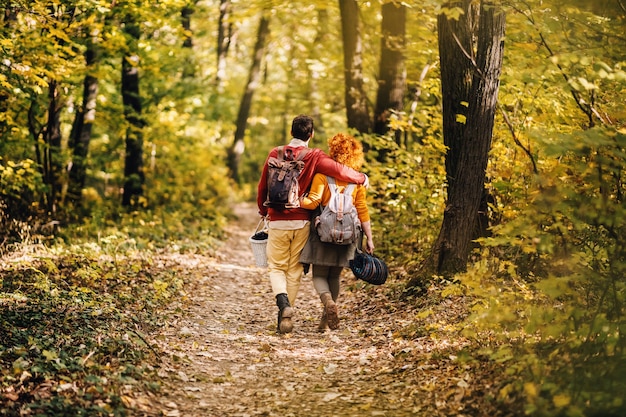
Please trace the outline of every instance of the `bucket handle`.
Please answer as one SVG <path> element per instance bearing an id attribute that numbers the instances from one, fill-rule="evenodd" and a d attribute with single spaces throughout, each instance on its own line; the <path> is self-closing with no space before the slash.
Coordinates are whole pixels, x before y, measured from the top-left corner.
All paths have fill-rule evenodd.
<path id="1" fill-rule="evenodd" d="M 262 217 L 264 218 L 261 218 L 255 230 L 255 234 L 263 230 L 269 229 L 268 228 L 268 222 L 267 217 Z M 264 225 L 261 227 L 262 223 Z"/>

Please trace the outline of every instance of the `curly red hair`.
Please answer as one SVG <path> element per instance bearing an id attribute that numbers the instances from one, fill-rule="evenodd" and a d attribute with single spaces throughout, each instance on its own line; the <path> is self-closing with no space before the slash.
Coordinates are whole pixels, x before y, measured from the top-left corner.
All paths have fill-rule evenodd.
<path id="1" fill-rule="evenodd" d="M 362 144 L 352 136 L 344 133 L 339 133 L 328 139 L 329 153 L 331 158 L 340 163 L 356 170 L 359 170 L 362 166 L 364 162 L 364 154 Z"/>

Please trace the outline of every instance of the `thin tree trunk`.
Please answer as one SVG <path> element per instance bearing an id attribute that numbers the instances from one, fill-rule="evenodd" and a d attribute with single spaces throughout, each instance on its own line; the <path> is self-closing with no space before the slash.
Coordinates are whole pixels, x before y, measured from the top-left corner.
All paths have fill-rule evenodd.
<path id="1" fill-rule="evenodd" d="M 249 73 L 249 78 L 241 101 L 237 118 L 235 136 L 233 144 L 228 153 L 228 163 L 231 177 L 234 181 L 239 182 L 239 167 L 245 148 L 245 144 L 244 139 L 247 126 L 247 122 L 252 102 L 253 96 L 261 81 L 262 72 L 261 67 L 266 48 L 266 42 L 270 32 L 269 27 L 270 20 L 268 15 L 264 13 L 260 20 L 256 44 L 255 44 L 253 60 Z"/>
<path id="2" fill-rule="evenodd" d="M 84 78 L 83 100 L 82 105 L 76 116 L 70 136 L 70 144 L 73 154 L 72 162 L 69 173 L 68 198 L 75 203 L 80 204 L 82 197 L 82 191 L 85 185 L 87 165 L 87 159 L 92 132 L 92 127 L 95 120 L 98 89 L 98 78 L 88 73 Z M 87 48 L 85 55 L 87 68 L 92 70 L 97 60 L 97 56 L 96 47 L 93 40 L 87 42 Z"/>
<path id="3" fill-rule="evenodd" d="M 62 190 L 63 172 L 62 146 L 61 123 L 60 124 L 61 103 L 60 94 L 56 80 L 49 81 L 49 93 L 48 116 L 46 127 L 44 134 L 44 141 L 46 145 L 45 154 L 45 180 L 49 187 L 47 206 L 49 213 L 55 213 L 57 208 L 57 203 Z"/>
<path id="4" fill-rule="evenodd" d="M 8 33 L 8 29 L 12 29 L 16 21 L 16 12 L 15 10 L 16 6 L 12 7 L 9 5 L 7 5 L 2 8 L 0 15 L 1 24 Z M 0 114 L 4 114 L 9 108 L 11 95 L 4 88 L 0 93 Z M 8 125 L 6 120 L 0 120 L 0 131 L 4 132 Z"/>
<path id="5" fill-rule="evenodd" d="M 424 269 L 409 282 L 409 287 L 419 286 L 421 279 L 433 273 L 448 276 L 465 270 L 472 241 L 475 237 L 481 204 L 484 199 L 484 184 L 496 108 L 504 44 L 505 17 L 503 11 L 490 4 L 481 3 L 480 9 L 472 9 L 471 0 L 464 0 L 465 15 L 457 22 L 443 15 L 439 16 L 438 23 L 444 109 L 444 139 L 450 148 L 445 161 L 448 179 L 448 196 L 441 230 L 430 256 L 423 265 Z M 475 52 L 471 41 L 474 33 L 477 44 Z M 473 22 L 478 22 L 478 29 L 474 30 Z M 451 139 L 449 135 L 459 135 Z"/>
<path id="6" fill-rule="evenodd" d="M 191 18 L 194 12 L 198 0 L 194 0 L 187 3 L 181 10 L 181 21 L 184 32 L 183 48 L 187 49 L 191 51 L 193 48 L 193 36 L 191 26 Z M 192 78 L 195 74 L 195 64 L 192 53 L 190 53 L 187 60 L 183 64 L 183 78 Z"/>
<path id="7" fill-rule="evenodd" d="M 221 92 L 223 88 L 223 81 L 226 75 L 226 59 L 231 44 L 232 36 L 232 24 L 230 20 L 232 5 L 231 0 L 220 0 L 220 11 L 218 23 L 217 59 L 216 84 L 218 92 Z"/>
<path id="8" fill-rule="evenodd" d="M 356 0 L 339 0 L 341 15 L 342 34 L 344 53 L 345 99 L 348 127 L 356 129 L 359 133 L 369 133 L 371 129 L 371 123 L 367 96 L 364 90 L 364 85 L 362 65 L 362 43 L 358 5 Z"/>
<path id="9" fill-rule="evenodd" d="M 407 122 L 407 126 L 412 126 L 415 116 L 417 108 L 418 103 L 420 99 L 422 91 L 422 84 L 427 74 L 435 65 L 428 63 L 422 70 L 419 78 L 417 84 L 415 91 L 413 95 L 413 99 L 411 104 Z M 407 129 L 404 133 L 404 145 L 408 146 L 409 141 L 410 131 Z M 418 138 L 418 143 L 422 144 L 422 139 Z"/>
<path id="10" fill-rule="evenodd" d="M 404 98 L 406 87 L 406 74 L 404 54 L 405 47 L 406 19 L 406 6 L 392 1 L 382 5 L 382 28 L 381 51 L 377 98 L 374 116 L 374 134 L 383 135 L 388 133 L 390 118 L 393 112 L 402 112 L 404 105 Z M 397 131 L 395 136 L 398 143 L 401 139 L 401 132 Z"/>
<path id="11" fill-rule="evenodd" d="M 125 31 L 129 36 L 129 49 L 122 61 L 122 93 L 125 117 L 128 124 L 125 141 L 126 145 L 124 176 L 125 180 L 122 201 L 123 206 L 136 205 L 138 197 L 142 195 L 145 178 L 143 166 L 143 128 L 145 123 L 142 117 L 142 106 L 139 88 L 140 84 L 139 71 L 139 57 L 134 51 L 140 36 L 139 26 L 131 18 L 126 20 Z"/>
<path id="12" fill-rule="evenodd" d="M 310 90 L 309 95 L 312 105 L 312 109 L 311 116 L 314 120 L 315 127 L 315 131 L 323 135 L 324 131 L 324 126 L 321 114 L 320 103 L 324 103 L 321 95 L 318 82 L 320 75 L 316 69 L 316 65 L 306 65 L 310 76 L 308 77 Z M 328 12 L 325 8 L 318 11 L 318 17 L 317 32 L 313 44 L 316 45 L 322 45 L 326 36 L 328 35 L 329 19 Z M 311 53 L 311 57 L 314 62 L 320 60 L 319 47 L 314 47 Z M 290 118 L 286 118 L 286 123 L 292 119 Z M 288 129 L 283 130 L 288 132 Z"/>
<path id="13" fill-rule="evenodd" d="M 58 202 L 62 200 L 64 186 L 66 179 L 64 171 L 65 165 L 65 161 L 63 155 L 61 125 L 61 110 L 64 104 L 61 98 L 61 91 L 57 80 L 53 79 L 49 82 L 48 91 L 49 95 L 48 116 L 44 133 L 46 169 L 45 177 L 49 187 L 48 194 L 47 208 L 50 214 L 56 213 Z M 61 6 L 52 4 L 47 7 L 51 17 L 54 16 L 60 26 L 69 23 L 73 18 L 76 11 L 75 7 L 69 7 L 61 14 L 58 13 Z M 62 46 L 66 44 L 65 40 L 57 38 L 55 34 L 50 35 Z"/>

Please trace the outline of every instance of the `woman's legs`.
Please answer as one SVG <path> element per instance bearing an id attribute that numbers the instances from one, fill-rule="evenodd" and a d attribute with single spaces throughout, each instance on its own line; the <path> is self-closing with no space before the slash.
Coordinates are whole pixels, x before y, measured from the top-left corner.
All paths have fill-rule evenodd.
<path id="1" fill-rule="evenodd" d="M 325 292 L 330 292 L 334 301 L 336 301 L 340 292 L 340 275 L 343 269 L 342 267 L 334 267 L 317 265 L 313 265 L 313 275 L 312 279 L 314 287 L 319 296 L 320 295 Z"/>
<path id="2" fill-rule="evenodd" d="M 339 319 L 337 306 L 335 302 L 338 297 L 340 289 L 340 275 L 343 268 L 317 265 L 313 265 L 313 284 L 324 306 L 324 309 L 321 321 L 320 320 L 319 330 L 325 330 L 326 324 L 333 330 L 339 328 Z"/>

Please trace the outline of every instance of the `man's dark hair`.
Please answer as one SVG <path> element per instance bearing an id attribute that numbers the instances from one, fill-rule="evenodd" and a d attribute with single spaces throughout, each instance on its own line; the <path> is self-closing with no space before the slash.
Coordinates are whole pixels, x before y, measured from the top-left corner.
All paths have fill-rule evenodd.
<path id="1" fill-rule="evenodd" d="M 300 139 L 305 141 L 309 140 L 313 132 L 314 128 L 314 123 L 313 119 L 309 116 L 303 115 L 297 115 L 293 120 L 292 124 L 291 133 L 294 138 Z"/>

